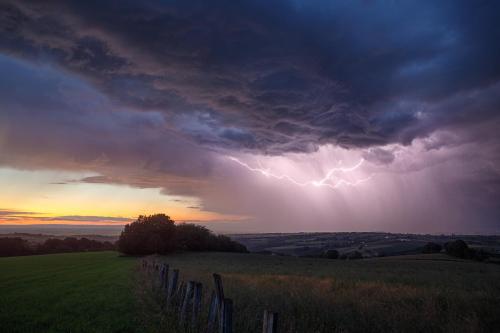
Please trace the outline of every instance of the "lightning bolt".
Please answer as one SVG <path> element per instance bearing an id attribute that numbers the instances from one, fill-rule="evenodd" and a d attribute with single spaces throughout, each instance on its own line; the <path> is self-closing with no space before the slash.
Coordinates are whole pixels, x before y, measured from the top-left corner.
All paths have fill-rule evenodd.
<path id="1" fill-rule="evenodd" d="M 269 168 L 264 168 L 259 164 L 260 168 L 251 167 L 251 166 L 235 157 L 228 156 L 229 159 L 234 162 L 253 172 L 259 173 L 269 178 L 272 178 L 280 180 L 286 180 L 296 185 L 303 187 L 307 186 L 322 187 L 327 187 L 335 190 L 341 186 L 356 186 L 365 182 L 371 179 L 373 175 L 351 182 L 344 179 L 339 179 L 332 183 L 333 178 L 339 178 L 335 173 L 345 173 L 354 171 L 360 167 L 364 163 L 364 159 L 362 159 L 352 167 L 339 167 L 330 169 L 323 178 L 316 180 L 311 180 L 303 182 L 299 181 L 288 175 L 284 174 L 273 174 Z"/>

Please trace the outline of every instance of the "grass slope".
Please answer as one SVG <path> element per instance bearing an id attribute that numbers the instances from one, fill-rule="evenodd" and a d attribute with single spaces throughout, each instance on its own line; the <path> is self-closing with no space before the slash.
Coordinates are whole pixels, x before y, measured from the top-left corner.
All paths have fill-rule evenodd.
<path id="1" fill-rule="evenodd" d="M 137 261 L 133 258 L 122 258 L 115 252 L 89 252 L 85 253 L 60 254 L 37 256 L 0 258 L 0 332 L 137 332 L 138 323 L 133 288 L 133 270 Z"/>
<path id="2" fill-rule="evenodd" d="M 222 273 L 226 296 L 233 299 L 235 307 L 235 333 L 259 332 L 264 308 L 280 312 L 281 332 L 500 332 L 500 266 L 496 265 L 456 260 L 440 255 L 393 257 L 354 261 L 348 261 L 222 253 L 183 253 L 158 258 L 181 270 L 181 278 L 185 280 L 198 280 L 204 283 L 204 310 L 212 285 L 211 272 Z M 175 332 L 158 306 L 148 308 L 159 295 L 151 295 L 151 288 L 146 288 L 151 298 L 150 302 L 136 298 L 137 286 L 148 286 L 135 280 L 137 259 L 119 257 L 115 252 L 95 252 L 7 258 L 0 259 L 0 332 Z M 142 324 L 147 321 L 147 330 Z"/>
<path id="3" fill-rule="evenodd" d="M 256 255 L 252 254 L 195 253 L 183 253 L 158 258 L 170 264 L 170 268 L 179 268 L 183 279 L 204 282 L 205 312 L 208 295 L 213 286 L 210 273 L 217 272 L 222 274 L 226 297 L 232 298 L 235 306 L 235 332 L 260 332 L 263 309 L 280 312 L 281 332 L 496 332 L 500 331 L 500 266 L 467 261 L 453 260 L 443 255 L 425 255 L 349 261 Z M 163 331 L 169 324 L 156 330 Z"/>

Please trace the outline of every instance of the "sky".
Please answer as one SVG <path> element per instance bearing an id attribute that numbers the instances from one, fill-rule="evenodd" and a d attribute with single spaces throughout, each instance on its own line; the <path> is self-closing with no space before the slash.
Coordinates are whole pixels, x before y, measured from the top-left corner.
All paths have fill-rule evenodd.
<path id="1" fill-rule="evenodd" d="M 206 1 L 1 1 L 0 11 L 0 225 L 42 224 L 67 225 L 123 225 L 142 215 L 165 213 L 178 222 L 202 223 L 219 232 L 379 231 L 425 233 L 500 233 L 500 3 L 496 1 L 408 1 L 228 0 Z"/>

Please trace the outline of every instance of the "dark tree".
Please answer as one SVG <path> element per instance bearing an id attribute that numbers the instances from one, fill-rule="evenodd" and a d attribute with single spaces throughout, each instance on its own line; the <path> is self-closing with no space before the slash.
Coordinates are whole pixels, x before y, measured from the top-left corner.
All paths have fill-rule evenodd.
<path id="1" fill-rule="evenodd" d="M 176 248 L 176 228 L 174 223 L 166 214 L 157 214 L 149 216 L 140 216 L 135 222 L 126 225 L 120 236 L 118 243 L 118 247 L 120 252 L 133 255 L 164 254 L 174 251 Z"/>
<path id="2" fill-rule="evenodd" d="M 464 259 L 470 259 L 475 260 L 482 261 L 488 258 L 488 254 L 482 249 L 477 250 L 473 248 L 468 247 L 464 240 L 454 240 L 456 241 L 447 242 L 444 246 L 446 253 L 452 256 Z"/>
<path id="3" fill-rule="evenodd" d="M 179 224 L 177 227 L 177 244 L 181 250 L 196 251 L 210 251 L 233 252 L 248 252 L 245 246 L 232 240 L 226 236 L 213 234 L 210 230 L 203 226 L 192 224 Z"/>
<path id="4" fill-rule="evenodd" d="M 32 250 L 29 245 L 27 241 L 17 237 L 13 238 L 9 237 L 0 238 L 0 257 L 9 256 L 19 256 L 32 254 Z"/>
<path id="5" fill-rule="evenodd" d="M 198 251 L 248 252 L 245 246 L 232 240 L 226 236 L 213 234 L 210 230 L 203 226 L 192 224 L 180 224 L 176 225 L 169 217 L 163 214 L 157 214 L 149 216 L 140 216 L 137 221 L 125 226 L 118 241 L 118 248 L 120 252 L 131 255 L 164 254 L 177 250 Z"/>
<path id="6" fill-rule="evenodd" d="M 48 239 L 42 244 L 38 247 L 37 252 L 42 253 L 53 253 L 72 252 L 72 242 L 71 237 L 69 242 L 67 243 L 63 240 L 59 239 L 51 238 L 49 239 Z"/>
<path id="7" fill-rule="evenodd" d="M 179 224 L 176 228 L 176 234 L 177 244 L 179 249 L 191 251 L 199 251 L 206 250 L 213 246 L 214 240 L 213 241 L 214 236 L 206 227 L 198 225 L 192 224 Z"/>
<path id="8" fill-rule="evenodd" d="M 429 242 L 423 247 L 422 252 L 423 253 L 437 253 L 441 252 L 442 248 L 443 247 L 439 244 L 431 242 Z"/>
<path id="9" fill-rule="evenodd" d="M 326 250 L 323 254 L 324 259 L 325 258 L 332 259 L 338 259 L 339 257 L 339 253 L 338 251 L 333 249 L 328 249 L 330 250 Z"/>
<path id="10" fill-rule="evenodd" d="M 354 251 L 347 254 L 347 259 L 349 260 L 362 259 L 363 257 L 361 252 L 358 251 Z"/>
<path id="11" fill-rule="evenodd" d="M 246 247 L 242 244 L 232 240 L 227 236 L 221 235 L 217 235 L 216 238 L 215 248 L 210 249 L 212 250 L 224 252 L 238 252 L 247 253 L 248 251 Z"/>
<path id="12" fill-rule="evenodd" d="M 467 244 L 462 240 L 454 240 L 456 241 L 452 241 L 445 243 L 444 247 L 447 254 L 448 254 L 455 257 L 461 258 L 465 258 L 469 249 Z"/>

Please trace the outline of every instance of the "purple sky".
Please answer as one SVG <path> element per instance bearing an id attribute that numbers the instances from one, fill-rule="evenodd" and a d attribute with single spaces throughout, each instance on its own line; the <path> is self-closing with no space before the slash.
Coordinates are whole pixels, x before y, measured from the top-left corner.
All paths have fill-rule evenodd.
<path id="1" fill-rule="evenodd" d="M 0 2 L 0 187 L 0 224 L 23 223 L 124 223 L 140 214 L 167 213 L 177 220 L 208 223 L 214 230 L 235 232 L 374 231 L 449 233 L 499 233 L 500 225 L 500 3 L 496 1 L 336 1 L 5 1 Z"/>

